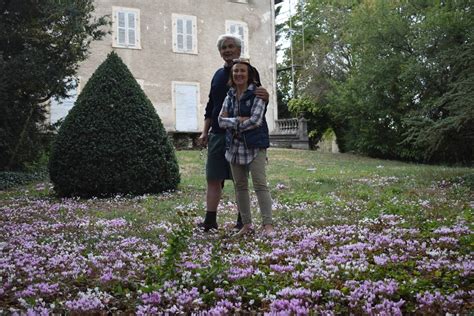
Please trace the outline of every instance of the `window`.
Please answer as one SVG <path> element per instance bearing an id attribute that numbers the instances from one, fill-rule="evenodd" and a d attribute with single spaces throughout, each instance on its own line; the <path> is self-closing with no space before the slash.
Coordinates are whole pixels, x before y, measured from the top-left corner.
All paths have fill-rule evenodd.
<path id="1" fill-rule="evenodd" d="M 173 28 L 173 52 L 180 53 L 197 54 L 197 30 L 196 17 L 194 16 L 172 14 Z"/>
<path id="2" fill-rule="evenodd" d="M 172 82 L 173 94 L 173 102 L 175 109 L 175 121 L 176 131 L 197 132 L 198 130 L 198 121 L 199 87 L 199 83 L 187 82 Z"/>
<path id="3" fill-rule="evenodd" d="M 245 22 L 226 20 L 226 33 L 229 33 L 239 37 L 242 41 L 241 57 L 249 58 L 248 39 L 248 27 L 246 23 Z"/>
<path id="4" fill-rule="evenodd" d="M 73 88 L 68 91 L 68 96 L 65 98 L 58 98 L 60 99 L 51 98 L 50 105 L 50 123 L 53 124 L 57 122 L 61 119 L 65 118 L 74 105 L 77 99 L 79 92 L 79 78 L 72 79 L 73 84 Z"/>
<path id="5" fill-rule="evenodd" d="M 113 47 L 119 47 L 135 49 L 141 49 L 140 38 L 140 10 L 136 9 L 119 7 L 113 7 Z"/>

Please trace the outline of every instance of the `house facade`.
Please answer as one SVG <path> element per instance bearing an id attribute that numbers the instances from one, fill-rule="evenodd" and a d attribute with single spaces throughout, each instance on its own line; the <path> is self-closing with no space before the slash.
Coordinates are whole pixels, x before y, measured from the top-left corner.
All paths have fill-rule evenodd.
<path id="1" fill-rule="evenodd" d="M 74 99 L 99 65 L 104 61 L 108 53 L 113 50 L 122 58 L 154 106 L 168 132 L 199 132 L 203 130 L 204 114 L 213 73 L 224 64 L 216 45 L 217 36 L 226 33 L 231 33 L 239 36 L 243 41 L 242 57 L 250 58 L 251 62 L 259 71 L 262 84 L 270 93 L 270 100 L 266 116 L 270 130 L 274 130 L 274 122 L 278 118 L 276 96 L 276 67 L 274 23 L 274 0 L 96 0 L 95 4 L 97 16 L 109 15 L 112 21 L 111 34 L 100 41 L 92 42 L 90 57 L 81 64 L 78 73 L 78 88 L 72 92 L 71 99 L 52 103 L 51 108 L 51 122 L 65 115 L 73 103 Z"/>

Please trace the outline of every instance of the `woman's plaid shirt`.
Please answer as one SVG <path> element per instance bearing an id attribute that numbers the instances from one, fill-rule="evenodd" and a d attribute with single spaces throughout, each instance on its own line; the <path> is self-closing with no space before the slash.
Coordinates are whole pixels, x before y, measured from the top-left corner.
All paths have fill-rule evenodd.
<path id="1" fill-rule="evenodd" d="M 244 165 L 251 163 L 258 153 L 259 148 L 247 148 L 243 138 L 239 136 L 241 132 L 249 130 L 259 127 L 262 123 L 266 105 L 262 99 L 255 97 L 252 105 L 250 118 L 241 123 L 238 118 L 239 112 L 240 100 L 237 100 L 235 88 L 230 88 L 230 89 L 225 99 L 220 113 L 218 119 L 219 124 L 221 128 L 230 129 L 234 136 L 229 147 L 226 151 L 225 156 L 228 161 L 233 164 Z M 241 100 L 248 99 L 249 95 L 254 93 L 256 86 L 251 84 L 243 94 Z"/>

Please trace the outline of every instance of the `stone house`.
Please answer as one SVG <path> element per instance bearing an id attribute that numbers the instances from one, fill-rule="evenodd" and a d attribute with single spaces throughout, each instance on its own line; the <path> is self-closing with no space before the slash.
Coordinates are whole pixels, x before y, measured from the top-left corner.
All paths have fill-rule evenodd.
<path id="1" fill-rule="evenodd" d="M 81 64 L 78 73 L 78 88 L 71 92 L 71 98 L 59 102 L 53 101 L 51 105 L 51 123 L 66 115 L 82 88 L 95 70 L 105 59 L 108 53 L 113 50 L 122 58 L 154 106 L 168 132 L 175 133 L 196 133 L 202 131 L 205 108 L 207 103 L 211 79 L 214 73 L 223 63 L 216 46 L 216 41 L 219 35 L 226 33 L 238 34 L 243 40 L 242 57 L 249 57 L 251 62 L 259 71 L 262 83 L 270 94 L 270 101 L 266 116 L 270 131 L 274 129 L 275 120 L 278 118 L 276 96 L 276 68 L 274 14 L 274 0 L 95 0 L 96 15 L 109 15 L 112 21 L 111 34 L 100 41 L 92 42 L 90 57 Z"/>

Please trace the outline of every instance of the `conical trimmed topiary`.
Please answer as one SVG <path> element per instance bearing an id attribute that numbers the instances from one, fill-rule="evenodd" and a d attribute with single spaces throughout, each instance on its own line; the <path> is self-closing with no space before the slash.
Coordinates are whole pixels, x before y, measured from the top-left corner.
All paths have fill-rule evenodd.
<path id="1" fill-rule="evenodd" d="M 114 194 L 134 194 L 155 193 L 176 188 L 180 180 L 179 169 L 175 153 L 160 119 L 152 104 L 141 89 L 129 70 L 116 53 L 111 52 L 89 80 L 62 125 L 60 129 L 53 147 L 49 164 L 50 177 L 59 196 L 106 196 Z"/>

